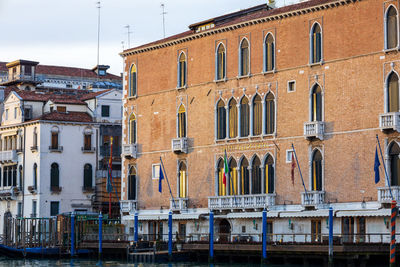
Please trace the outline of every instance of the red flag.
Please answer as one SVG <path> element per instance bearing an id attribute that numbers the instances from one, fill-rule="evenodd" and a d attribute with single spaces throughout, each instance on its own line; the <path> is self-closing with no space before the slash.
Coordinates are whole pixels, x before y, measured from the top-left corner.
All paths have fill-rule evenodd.
<path id="1" fill-rule="evenodd" d="M 226 178 L 229 171 L 229 169 L 227 161 L 227 156 L 226 151 L 225 149 L 224 160 L 224 166 L 223 181 L 223 185 L 226 186 Z"/>
<path id="2" fill-rule="evenodd" d="M 294 157 L 294 151 L 292 151 L 292 157 L 291 162 L 292 160 L 291 167 L 291 173 L 292 185 L 294 185 L 294 172 L 296 165 Z"/>

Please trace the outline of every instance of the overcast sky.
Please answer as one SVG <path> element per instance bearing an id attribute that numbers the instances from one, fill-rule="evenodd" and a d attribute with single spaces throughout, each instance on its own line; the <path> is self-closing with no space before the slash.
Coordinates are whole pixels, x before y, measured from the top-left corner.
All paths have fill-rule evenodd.
<path id="1" fill-rule="evenodd" d="M 24 59 L 38 61 L 42 64 L 91 68 L 97 64 L 97 23 L 98 13 L 97 0 L 0 0 L 0 23 L 1 27 L 0 48 L 0 61 L 10 61 L 18 59 Z M 110 73 L 119 74 L 122 70 L 122 58 L 117 54 L 128 47 L 128 39 L 127 30 L 124 26 L 129 24 L 131 29 L 130 48 L 163 38 L 162 17 L 160 4 L 164 2 L 165 6 L 166 37 L 187 30 L 189 25 L 203 20 L 267 2 L 267 0 L 204 0 L 200 1 L 190 0 L 101 0 L 100 55 L 100 64 L 110 65 Z M 285 0 L 287 5 L 296 0 Z M 282 5 L 284 0 L 279 0 L 278 5 Z"/>

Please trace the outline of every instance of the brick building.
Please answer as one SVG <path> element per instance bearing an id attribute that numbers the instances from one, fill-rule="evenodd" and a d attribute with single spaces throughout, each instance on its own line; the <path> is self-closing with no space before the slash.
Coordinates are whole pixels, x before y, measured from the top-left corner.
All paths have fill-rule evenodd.
<path id="1" fill-rule="evenodd" d="M 398 1 L 368 0 L 311 0 L 275 9 L 262 5 L 190 25 L 186 32 L 121 52 L 125 66 L 124 73 L 123 148 L 121 213 L 132 231 L 134 212 L 139 214 L 139 234 L 151 239 L 167 232 L 167 214 L 170 209 L 174 212 L 174 232 L 201 238 L 199 234 L 208 232 L 207 216 L 210 209 L 216 213 L 215 229 L 221 240 L 227 232 L 233 240 L 243 234 L 257 241 L 261 232 L 261 209 L 267 207 L 270 233 L 310 234 L 296 237 L 310 241 L 320 240 L 328 232 L 327 219 L 329 206 L 335 210 L 334 233 L 341 234 L 349 241 L 365 241 L 368 233 L 389 233 L 389 210 L 387 205 L 390 201 L 389 182 L 394 196 L 398 198 L 400 175 L 398 138 L 400 129 L 399 104 L 399 40 Z M 374 156 L 377 143 L 376 134 L 381 143 L 388 175 L 387 180 L 381 164 L 379 184 L 374 182 Z M 176 206 L 172 201 L 165 180 L 162 193 L 158 193 L 160 156 L 163 160 Z M 297 166 L 292 183 L 292 143 L 295 147 L 304 180 L 305 190 Z M 227 156 L 228 173 L 225 186 L 224 179 L 224 150 Z M 371 243 L 375 236 L 368 236 Z"/>

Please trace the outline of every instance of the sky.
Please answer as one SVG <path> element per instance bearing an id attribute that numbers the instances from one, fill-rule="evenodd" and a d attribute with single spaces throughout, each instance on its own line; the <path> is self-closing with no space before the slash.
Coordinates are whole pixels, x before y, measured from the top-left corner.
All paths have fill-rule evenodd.
<path id="1" fill-rule="evenodd" d="M 0 22 L 1 26 L 0 49 L 0 61 L 8 62 L 18 59 L 23 59 L 37 61 L 41 64 L 89 68 L 93 68 L 97 63 L 98 0 L 0 0 Z M 100 0 L 100 48 L 99 63 L 110 66 L 109 72 L 119 75 L 122 71 L 122 59 L 118 54 L 124 49 L 128 49 L 128 30 L 125 26 L 130 25 L 130 48 L 141 45 L 163 38 L 163 31 L 161 2 L 165 5 L 165 19 L 166 37 L 188 30 L 189 25 L 203 20 L 268 2 L 265 0 L 204 0 L 200 1 L 190 0 Z M 297 0 L 279 0 L 277 6 L 291 3 Z"/>

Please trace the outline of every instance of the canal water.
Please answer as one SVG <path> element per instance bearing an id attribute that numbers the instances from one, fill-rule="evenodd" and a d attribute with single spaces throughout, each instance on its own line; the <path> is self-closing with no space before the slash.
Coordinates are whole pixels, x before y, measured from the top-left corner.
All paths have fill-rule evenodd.
<path id="1" fill-rule="evenodd" d="M 56 259 L 52 260 L 46 259 L 25 259 L 27 260 L 19 259 L 12 259 L 4 257 L 0 257 L 0 267 L 20 267 L 25 266 L 29 267 L 38 266 L 52 266 L 59 267 L 57 266 L 80 267 L 98 266 L 101 267 L 121 267 L 125 266 L 132 267 L 194 267 L 226 267 L 230 266 L 235 267 L 243 267 L 243 264 L 217 264 L 195 263 L 172 263 L 170 264 L 166 263 L 162 264 L 138 263 L 128 263 L 123 261 L 109 260 L 100 261 L 85 259 Z M 269 267 L 283 267 L 283 265 L 266 265 Z M 254 265 L 245 264 L 246 267 L 255 266 L 260 266 L 260 264 Z M 290 267 L 296 267 L 296 265 L 290 265 Z"/>

